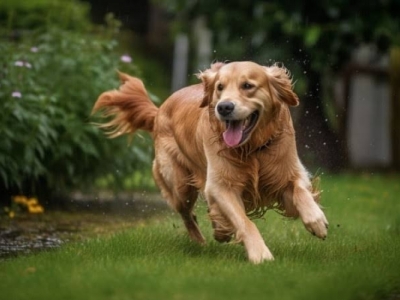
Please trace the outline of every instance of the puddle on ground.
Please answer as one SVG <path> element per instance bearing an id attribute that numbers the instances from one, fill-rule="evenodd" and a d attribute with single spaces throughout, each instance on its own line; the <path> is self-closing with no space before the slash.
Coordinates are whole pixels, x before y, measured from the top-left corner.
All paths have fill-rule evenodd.
<path id="1" fill-rule="evenodd" d="M 0 228 L 0 258 L 5 258 L 14 256 L 20 254 L 28 254 L 40 250 L 50 249 L 57 248 L 63 244 L 69 240 L 61 237 L 62 233 L 55 231 L 51 232 L 46 230 L 25 230 L 10 228 Z"/>
<path id="2" fill-rule="evenodd" d="M 0 217 L 0 259 L 5 259 L 25 254 L 30 254 L 40 251 L 58 248 L 67 242 L 84 240 L 88 238 L 111 233 L 127 228 L 133 227 L 146 220 L 153 217 L 159 217 L 168 210 L 167 204 L 158 197 L 150 199 L 138 200 L 135 197 L 130 199 L 120 199 L 117 201 L 88 201 L 80 199 L 73 199 L 67 203 L 63 203 L 57 208 L 46 209 L 45 213 L 38 215 L 29 214 L 25 212 L 18 213 L 15 218 L 10 218 L 4 215 Z"/>

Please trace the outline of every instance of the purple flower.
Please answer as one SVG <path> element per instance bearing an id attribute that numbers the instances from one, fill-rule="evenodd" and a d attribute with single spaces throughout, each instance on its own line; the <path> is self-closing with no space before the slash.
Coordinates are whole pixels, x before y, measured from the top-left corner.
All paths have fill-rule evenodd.
<path id="1" fill-rule="evenodd" d="M 30 69 L 31 67 L 32 69 L 32 65 L 28 62 L 24 61 L 15 61 L 14 65 L 20 67 L 26 66 L 25 67 Z"/>
<path id="2" fill-rule="evenodd" d="M 122 55 L 120 58 L 121 61 L 125 63 L 131 63 L 132 61 L 132 59 L 129 55 L 125 54 L 126 55 Z"/>
<path id="3" fill-rule="evenodd" d="M 38 52 L 39 51 L 38 47 L 37 47 L 33 46 L 35 47 L 31 47 L 30 51 L 34 53 Z"/>
<path id="4" fill-rule="evenodd" d="M 13 91 L 15 92 L 12 92 L 11 96 L 14 98 L 21 98 L 22 96 L 21 92 L 17 91 Z"/>

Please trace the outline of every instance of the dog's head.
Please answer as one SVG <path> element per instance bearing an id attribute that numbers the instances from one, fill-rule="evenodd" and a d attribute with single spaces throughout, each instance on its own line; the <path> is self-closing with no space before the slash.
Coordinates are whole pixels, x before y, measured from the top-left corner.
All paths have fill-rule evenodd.
<path id="1" fill-rule="evenodd" d="M 285 68 L 274 65 L 270 67 L 265 67 L 252 62 L 233 62 L 228 64 L 218 63 L 213 64 L 210 69 L 201 72 L 198 76 L 202 81 L 205 89 L 204 96 L 201 107 L 209 106 L 213 111 L 216 119 L 225 124 L 225 130 L 223 133 L 223 138 L 228 147 L 236 147 L 244 144 L 249 140 L 253 133 L 260 124 L 266 124 L 273 119 L 282 106 L 287 105 L 294 106 L 298 105 L 299 101 L 297 96 L 292 89 L 292 82 L 289 73 Z"/>

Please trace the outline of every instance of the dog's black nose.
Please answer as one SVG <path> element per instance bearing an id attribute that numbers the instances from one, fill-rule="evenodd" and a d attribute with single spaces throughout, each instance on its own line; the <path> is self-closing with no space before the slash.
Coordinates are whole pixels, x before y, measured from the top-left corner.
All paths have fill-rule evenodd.
<path id="1" fill-rule="evenodd" d="M 217 106 L 217 110 L 220 115 L 222 116 L 226 116 L 230 114 L 234 109 L 234 103 L 233 103 L 229 101 L 223 101 L 225 102 L 220 102 Z"/>

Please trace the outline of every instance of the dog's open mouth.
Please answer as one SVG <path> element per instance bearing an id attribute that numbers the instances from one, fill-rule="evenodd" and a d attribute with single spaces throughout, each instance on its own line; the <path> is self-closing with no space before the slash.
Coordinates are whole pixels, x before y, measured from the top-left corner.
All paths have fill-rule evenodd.
<path id="1" fill-rule="evenodd" d="M 223 134 L 223 138 L 226 144 L 230 147 L 234 147 L 246 141 L 257 123 L 259 117 L 259 113 L 260 112 L 256 111 L 251 114 L 244 120 L 226 120 L 226 130 Z"/>

